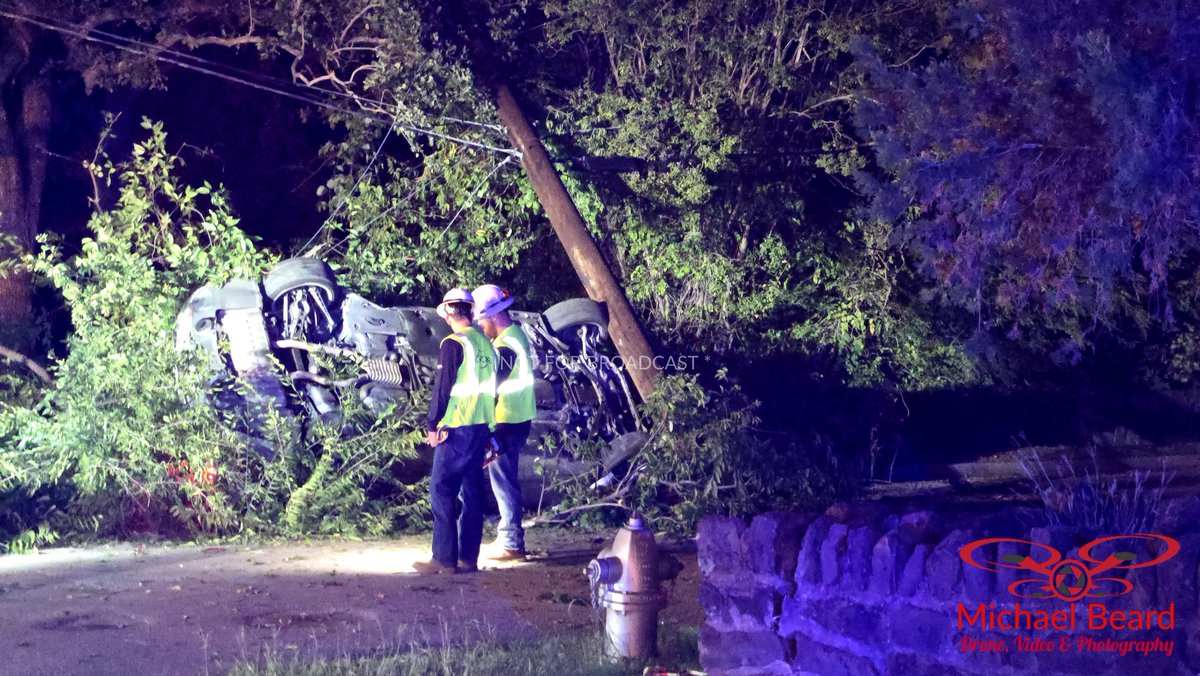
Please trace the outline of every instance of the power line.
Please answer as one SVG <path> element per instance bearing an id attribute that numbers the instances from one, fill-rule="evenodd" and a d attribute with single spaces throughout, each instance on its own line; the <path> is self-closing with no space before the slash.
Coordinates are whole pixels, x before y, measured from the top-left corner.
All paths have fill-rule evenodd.
<path id="1" fill-rule="evenodd" d="M 400 122 L 394 116 L 390 119 L 364 110 L 358 110 L 286 89 L 300 87 L 322 94 L 348 99 L 360 105 L 368 104 L 383 106 L 383 102 L 301 83 L 289 82 L 258 73 L 254 73 L 192 55 L 101 30 L 6 10 L 11 8 L 0 4 L 0 16 L 28 23 L 49 30 L 142 56 L 245 86 L 371 122 L 389 124 L 386 133 L 357 180 L 335 209 L 303 246 L 301 252 L 314 242 L 346 205 L 350 197 L 366 177 L 379 157 L 393 130 L 400 128 L 412 132 L 506 155 L 506 159 L 493 168 L 488 174 L 489 178 L 515 157 L 521 157 L 518 150 L 501 148 Z M 440 116 L 440 120 L 497 131 L 504 131 L 500 126 L 456 118 Z M 388 209 L 371 219 L 372 224 L 393 209 Z M 449 224 L 454 223 L 465 208 L 464 203 Z M 276 84 L 272 85 L 249 78 L 273 80 Z M 244 77 L 217 70 L 217 68 L 241 73 Z"/>
<path id="2" fill-rule="evenodd" d="M 498 147 L 403 123 L 361 110 L 357 110 L 267 84 L 221 72 L 207 66 L 188 62 L 187 57 L 208 64 L 198 57 L 189 57 L 171 50 L 162 49 L 121 36 L 114 36 L 117 41 L 100 37 L 99 31 L 89 30 L 76 24 L 56 25 L 48 20 L 0 9 L 0 16 L 27 23 L 49 30 L 135 54 L 148 57 L 183 68 L 295 100 L 349 116 L 377 123 L 384 123 L 404 129 L 410 132 L 511 156 L 519 156 L 519 151 Z M 343 94 L 359 101 L 372 101 L 350 94 Z M 308 87 L 328 95 L 332 92 L 321 88 Z"/>
<path id="3" fill-rule="evenodd" d="M 89 33 L 106 37 L 142 47 L 153 53 L 166 53 L 176 58 L 182 59 L 212 68 L 218 68 L 250 78 L 257 78 L 261 81 L 273 82 L 277 86 L 301 88 L 334 97 L 347 99 L 361 105 L 369 104 L 383 108 L 388 107 L 385 102 L 345 91 L 325 88 L 312 84 L 279 78 L 266 73 L 250 70 L 204 58 L 191 53 L 161 46 L 145 41 L 96 28 L 91 28 Z M 447 116 L 436 116 L 439 119 L 464 125 L 483 128 L 503 133 L 503 126 Z M 80 30 L 85 27 L 60 20 L 59 25 L 73 26 Z M 47 17 L 29 14 L 45 21 L 54 22 Z"/>
<path id="4" fill-rule="evenodd" d="M 394 126 L 389 126 L 379 145 L 354 184 L 348 192 L 344 194 L 340 203 L 310 238 L 299 250 L 302 252 L 317 239 L 321 233 L 340 212 L 365 178 L 380 155 L 390 136 Z M 319 249 L 315 249 L 312 253 L 314 254 Z"/>
<path id="5" fill-rule="evenodd" d="M 438 236 L 432 243 L 436 244 L 454 224 L 465 209 L 475 201 L 476 195 L 483 186 L 501 169 L 514 158 L 511 155 L 499 163 L 467 194 L 466 198 L 445 228 L 440 232 Z"/>
<path id="6" fill-rule="evenodd" d="M 336 254 L 339 247 L 347 243 L 357 234 L 368 229 L 382 218 L 397 210 L 403 203 L 399 201 L 395 201 L 392 205 L 382 210 L 363 225 L 354 228 L 348 231 L 346 235 L 336 242 L 331 241 L 327 245 L 316 247 L 312 253 L 314 258 L 323 251 L 328 251 L 329 254 Z"/>
<path id="7" fill-rule="evenodd" d="M 347 233 L 343 238 L 337 241 L 316 249 L 317 254 L 323 249 L 327 248 L 330 253 L 334 253 L 338 247 L 349 242 L 353 236 L 368 229 L 383 217 L 395 211 L 402 205 L 414 196 L 424 182 L 429 180 L 427 175 L 423 175 L 415 180 L 413 187 L 406 195 L 398 200 L 394 200 L 392 205 L 381 211 L 364 224 L 351 229 Z"/>
<path id="8" fill-rule="evenodd" d="M 365 231 L 382 218 L 397 210 L 401 205 L 415 194 L 419 187 L 415 187 L 408 194 L 387 208 L 382 210 L 366 223 L 355 228 L 338 241 L 315 248 L 311 253 L 315 255 L 326 248 L 330 253 L 334 253 L 338 247 L 346 243 L 353 237 L 355 233 Z M 493 167 L 483 179 L 469 191 L 464 202 L 460 206 L 448 224 L 431 243 L 430 246 L 437 243 L 455 223 L 468 206 L 472 206 L 480 189 L 493 176 L 512 160 L 512 156 L 506 158 Z M 418 186 L 424 179 L 418 179 Z"/>

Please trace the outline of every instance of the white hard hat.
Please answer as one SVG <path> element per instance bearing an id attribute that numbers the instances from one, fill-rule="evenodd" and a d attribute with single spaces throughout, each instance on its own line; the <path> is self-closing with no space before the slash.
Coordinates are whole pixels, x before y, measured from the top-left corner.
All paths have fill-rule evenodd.
<path id="1" fill-rule="evenodd" d="M 476 288 L 472 294 L 474 301 L 473 315 L 475 319 L 488 317 L 508 308 L 513 304 L 514 298 L 505 290 L 495 285 L 488 284 Z"/>
<path id="2" fill-rule="evenodd" d="M 447 318 L 446 305 L 453 303 L 462 303 L 473 304 L 474 300 L 471 293 L 466 288 L 453 288 L 444 295 L 441 303 L 437 306 L 436 311 L 439 317 Z"/>

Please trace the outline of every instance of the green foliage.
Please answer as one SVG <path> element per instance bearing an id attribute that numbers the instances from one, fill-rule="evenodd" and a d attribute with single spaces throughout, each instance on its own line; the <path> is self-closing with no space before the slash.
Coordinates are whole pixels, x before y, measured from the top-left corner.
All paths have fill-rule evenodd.
<path id="1" fill-rule="evenodd" d="M 40 524 L 36 530 L 26 530 L 9 540 L 5 547 L 8 554 L 21 554 L 34 552 L 41 546 L 54 544 L 58 539 L 59 535 L 46 524 Z"/>
<path id="2" fill-rule="evenodd" d="M 1157 388 L 1187 388 L 1194 392 L 1200 381 L 1200 271 L 1190 262 L 1182 262 L 1176 268 L 1174 320 L 1171 324 L 1152 323 L 1142 314 L 1143 322 L 1127 330 L 1127 342 L 1132 348 L 1141 352 L 1139 375 L 1144 381 Z M 1189 274 L 1182 274 L 1189 269 L 1193 271 Z"/>
<path id="3" fill-rule="evenodd" d="M 379 119 L 395 120 L 391 127 L 340 112 L 327 113 L 328 122 L 343 135 L 322 152 L 336 172 L 317 194 L 328 199 L 327 224 L 304 245 L 331 260 L 349 285 L 381 299 L 433 300 L 447 287 L 479 284 L 512 269 L 544 224 L 534 218 L 540 208 L 501 127 L 487 91 L 480 87 L 470 68 L 456 18 L 440 3 L 414 2 L 381 3 L 358 0 L 343 2 L 313 1 L 301 3 L 302 13 L 275 18 L 280 40 L 314 54 L 296 65 L 299 78 L 330 80 L 333 85 L 360 98 L 357 103 Z M 314 41 L 313 37 L 338 34 L 338 39 Z M 351 71 L 360 76 L 344 80 L 338 74 Z"/>
<path id="4" fill-rule="evenodd" d="M 145 121 L 147 139 L 134 145 L 129 163 L 96 162 L 90 166 L 98 181 L 116 183 L 121 193 L 114 207 L 94 214 L 78 254 L 68 257 L 48 240 L 28 265 L 62 294 L 73 324 L 67 355 L 54 364 L 55 383 L 34 407 L 5 402 L 0 418 L 0 490 L 47 490 L 57 486 L 74 491 L 64 517 L 117 533 L 146 529 L 162 533 L 386 532 L 396 526 L 395 510 L 414 510 L 412 495 L 380 487 L 394 484 L 388 468 L 399 459 L 411 455 L 415 442 L 412 409 L 362 423 L 364 434 L 344 443 L 333 430 L 318 430 L 309 437 L 312 445 L 270 462 L 257 455 L 205 403 L 211 376 L 199 355 L 175 350 L 175 316 L 190 292 L 204 283 L 221 283 L 233 278 L 258 279 L 276 260 L 242 233 L 222 191 L 207 185 L 182 185 L 175 174 L 183 159 L 167 151 L 162 125 Z M 289 421 L 274 420 L 266 427 L 281 449 L 296 443 Z M 22 547 L 52 537 L 41 530 L 19 538 Z M 377 491 L 381 499 L 367 500 L 367 491 Z"/>
<path id="5" fill-rule="evenodd" d="M 556 488 L 567 493 L 562 512 L 590 504 L 620 504 L 626 508 L 639 510 L 650 519 L 655 528 L 691 533 L 702 516 L 713 513 L 749 514 L 772 509 L 800 509 L 827 501 L 841 485 L 836 475 L 836 462 L 820 439 L 814 439 L 810 448 L 803 448 L 786 435 L 768 435 L 758 428 L 757 403 L 752 401 L 720 371 L 714 388 L 704 387 L 694 375 L 664 376 L 643 409 L 648 419 L 654 421 L 645 447 L 634 459 L 628 475 L 605 496 L 594 494 L 588 486 L 596 477 L 585 473 Z M 587 459 L 587 444 L 575 448 L 579 456 Z M 603 447 L 592 447 L 596 461 Z"/>
<path id="6" fill-rule="evenodd" d="M 906 271 L 903 256 L 889 246 L 892 228 L 882 221 L 854 221 L 846 223 L 839 246 L 809 252 L 803 271 L 810 283 L 798 293 L 797 305 L 821 308 L 790 328 L 791 336 L 815 354 L 832 353 L 843 367 L 848 384 L 854 387 L 890 386 L 905 390 L 936 389 L 975 384 L 988 378 L 968 354 L 962 341 L 954 340 L 955 324 L 938 316 L 936 309 L 912 298 L 915 285 Z"/>
<path id="7" fill-rule="evenodd" d="M 59 537 L 59 527 L 76 525 L 65 518 L 61 510 L 70 499 L 69 491 L 57 487 L 32 488 L 19 486 L 5 490 L 0 490 L 0 545 L 10 553 L 26 553 L 44 545 L 53 544 Z"/>
<path id="8" fill-rule="evenodd" d="M 670 352 L 753 359 L 778 351 L 832 355 L 837 376 L 853 386 L 946 387 L 982 379 L 962 348 L 957 326 L 926 313 L 883 224 L 842 225 L 857 196 L 822 177 L 829 173 L 849 174 L 865 164 L 846 128 L 853 76 L 848 57 L 853 34 L 875 30 L 879 50 L 907 57 L 920 50 L 921 28 L 894 29 L 889 3 L 856 2 L 834 8 L 806 0 L 616 4 L 599 0 L 555 0 L 545 3 L 467 2 L 471 14 L 517 64 L 518 92 L 532 95 L 545 113 L 529 107 L 586 222 L 614 264 L 631 299 Z M 282 28 L 281 40 L 314 35 L 344 36 L 317 46 L 301 72 L 365 97 L 364 108 L 399 121 L 391 131 L 334 113 L 329 118 L 346 136 L 324 150 L 338 171 L 321 193 L 328 198 L 329 222 L 309 246 L 334 259 L 346 281 L 381 298 L 432 299 L 446 287 L 504 278 L 515 268 L 541 267 L 545 258 L 536 241 L 547 234 L 532 190 L 512 157 L 473 144 L 507 147 L 490 101 L 469 66 L 469 27 L 437 5 L 419 2 L 373 4 L 361 0 L 341 6 L 323 1 L 302 4 L 309 11 Z M 705 442 L 694 464 L 641 467 L 677 509 L 678 526 L 689 524 L 702 509 L 738 511 L 785 500 L 774 492 L 786 479 L 773 476 L 756 485 L 749 469 L 775 452 L 793 452 L 755 439 L 753 407 L 735 387 L 705 394 L 693 375 L 694 390 L 674 392 L 672 397 L 713 398 L 714 417 L 702 418 L 689 406 L 656 408 L 662 424 L 693 430 L 693 438 L 674 439 L 658 429 L 653 440 L 673 462 L 691 440 Z M 550 287 L 522 289 L 526 298 L 559 298 L 573 291 L 574 279 L 537 278 Z M 298 509 L 323 492 L 301 489 L 288 521 L 299 523 Z M 584 173 L 591 159 L 626 167 L 612 173 Z M 727 485 L 697 478 L 705 469 L 739 478 Z M 339 461 L 323 457 L 313 476 L 320 482 Z M 375 47 L 369 50 L 339 50 L 349 38 Z M 574 449 L 580 455 L 594 453 L 587 442 Z"/>
<path id="9" fill-rule="evenodd" d="M 243 34 L 268 59 L 288 61 L 295 79 L 359 97 L 330 97 L 376 118 L 324 110 L 335 140 L 322 151 L 334 174 L 319 190 L 329 210 L 327 226 L 295 247 L 331 258 L 344 283 L 383 302 L 434 300 L 446 287 L 523 280 L 522 301 L 556 301 L 579 292 L 477 74 L 495 65 L 472 63 L 471 20 L 491 34 L 500 64 L 550 151 L 587 224 L 665 354 L 708 356 L 704 364 L 733 368 L 782 354 L 825 383 L 893 391 L 1029 382 L 1031 355 L 1071 367 L 1102 337 L 1142 359 L 1145 378 L 1162 385 L 1192 386 L 1200 369 L 1200 314 L 1195 305 L 1195 127 L 1186 102 L 1195 77 L 1175 55 L 1195 52 L 1187 8 L 1169 3 L 1100 3 L 1107 11 L 1074 13 L 1026 0 L 943 1 L 697 0 L 676 3 L 549 0 L 543 2 L 256 0 L 224 9 L 191 7 L 174 14 L 147 2 L 123 15 L 178 45 Z M 121 201 L 92 220 L 93 234 L 74 258 L 64 258 L 51 243 L 31 262 L 66 300 L 77 332 L 55 370 L 60 380 L 37 407 L 10 405 L 0 424 L 0 489 L 69 483 L 80 492 L 73 514 L 106 509 L 104 496 L 121 495 L 121 524 L 160 522 L 207 530 L 386 531 L 422 515 L 423 488 L 398 484 L 390 470 L 420 443 L 410 430 L 421 404 L 410 401 L 350 442 L 333 429 L 310 429 L 311 446 L 272 464 L 250 455 L 199 406 L 208 383 L 198 365 L 170 353 L 171 317 L 190 288 L 236 276 L 255 278 L 274 260 L 241 234 L 220 190 L 178 184 L 158 127 L 126 168 L 101 159 L 88 165 L 97 181 L 121 187 Z M 618 498 L 679 529 L 705 511 L 739 512 L 819 499 L 835 487 L 819 443 L 803 451 L 761 432 L 752 398 L 722 378 L 705 388 L 707 373 L 668 378 L 646 408 L 654 425 L 635 491 Z M 166 479 L 155 468 L 182 464 L 223 469 L 212 486 Z M 147 64 L 106 62 L 95 70 L 139 86 L 159 81 Z M 572 444 L 577 457 L 595 458 L 600 451 L 591 440 Z M 26 515 L 9 532 L 35 530 L 39 517 Z M 75 11 L 112 10 L 115 3 L 94 1 Z M 570 507 L 595 499 L 576 485 Z M 202 24 L 212 35 L 181 37 Z"/>
<path id="10" fill-rule="evenodd" d="M 46 395 L 37 410 L 25 408 L 7 411 L 25 425 L 16 449 L 37 448 L 42 459 L 42 480 L 57 481 L 72 466 L 84 490 L 98 489 L 113 482 L 133 489 L 131 467 L 109 453 L 117 449 L 146 451 L 149 455 L 169 447 L 183 436 L 176 431 L 188 422 L 175 418 L 188 408 L 184 404 L 202 392 L 203 374 L 174 355 L 174 316 L 187 290 L 210 278 L 221 279 L 263 269 L 270 262 L 243 240 L 221 196 L 208 187 L 181 187 L 169 174 L 179 158 L 165 152 L 165 137 L 159 125 L 144 124 L 151 138 L 134 146 L 135 164 L 105 173 L 103 181 L 120 181 L 122 192 L 115 209 L 95 214 L 90 224 L 93 235 L 82 241 L 79 254 L 66 261 L 60 249 L 43 236 L 43 249 L 28 265 L 59 291 L 70 311 L 74 332 L 68 344 L 70 354 L 55 365 L 56 385 Z M 79 453 L 81 447 L 96 453 Z"/>
<path id="11" fill-rule="evenodd" d="M 887 3 L 859 2 L 838 4 L 793 0 L 762 2 L 613 3 L 602 0 L 556 0 L 545 4 L 545 60 L 532 86 L 541 87 L 548 112 L 548 133 L 563 154 L 582 154 L 601 168 L 573 178 L 575 198 L 605 205 L 590 213 L 596 236 L 609 247 L 631 300 L 645 313 L 655 334 L 676 350 L 753 359 L 774 352 L 807 352 L 833 356 L 840 379 L 857 386 L 938 387 L 977 380 L 953 330 L 929 319 L 912 294 L 896 290 L 907 264 L 893 253 L 887 233 L 873 223 L 849 230 L 842 224 L 858 198 L 828 175 L 851 175 L 866 162 L 846 125 L 856 79 L 848 54 L 854 35 L 871 33 L 879 50 L 907 57 L 921 48 L 925 3 L 907 8 L 913 21 L 897 28 Z"/>
<path id="12" fill-rule="evenodd" d="M 330 64 L 351 53 L 362 82 L 331 81 L 370 100 L 372 113 L 394 117 L 402 124 L 390 133 L 334 113 L 330 119 L 346 128 L 347 138 L 325 149 L 339 171 L 327 187 L 331 221 L 316 240 L 320 251 L 344 260 L 341 270 L 354 285 L 378 294 L 434 298 L 443 287 L 507 278 L 511 271 L 547 257 L 536 241 L 546 233 L 533 192 L 510 156 L 412 130 L 417 127 L 477 144 L 507 147 L 486 91 L 478 86 L 469 57 L 471 20 L 489 29 L 497 55 L 509 58 L 518 87 L 545 110 L 529 107 L 576 203 L 655 335 L 673 351 L 754 358 L 774 351 L 813 352 L 834 357 L 836 376 L 853 386 L 942 387 L 985 380 L 962 348 L 964 329 L 919 299 L 908 261 L 897 254 L 885 225 L 843 226 L 860 197 L 839 182 L 868 163 L 848 125 L 861 73 L 852 67 L 851 46 L 865 33 L 876 51 L 905 63 L 925 52 L 938 1 L 905 6 L 901 25 L 892 4 L 868 1 L 830 5 L 810 0 L 662 3 L 555 0 L 543 3 L 468 2 L 470 21 L 419 1 L 372 6 L 363 0 L 338 9 L 323 1 L 283 31 L 287 35 L 338 34 L 349 16 L 365 18 L 348 26 L 350 39 L 379 42 L 376 51 L 336 52 L 340 43 L 316 48 Z M 573 284 L 522 273 L 522 279 L 551 286 L 524 290 L 525 297 L 560 299 Z M 308 64 L 304 77 L 328 75 Z"/>
<path id="13" fill-rule="evenodd" d="M 518 257 L 531 243 L 536 200 L 515 159 L 463 148 L 449 141 L 411 146 L 420 159 L 417 163 L 383 159 L 352 193 L 350 185 L 335 185 L 331 202 L 336 210 L 320 240 L 326 244 L 321 252 L 346 262 L 339 266 L 348 283 L 378 295 L 435 298 L 443 288 L 476 284 L 517 266 Z M 349 173 L 362 172 L 349 157 L 344 169 Z M 379 133 L 368 137 L 378 144 Z M 328 152 L 345 150 L 343 144 Z"/>
<path id="14" fill-rule="evenodd" d="M 377 418 L 354 400 L 344 401 L 344 411 L 349 417 L 363 421 L 363 427 L 355 437 L 344 439 L 340 427 L 318 425 L 312 432 L 312 447 L 322 449 L 320 456 L 305 463 L 310 469 L 304 482 L 287 497 L 282 516 L 284 532 L 329 534 L 352 533 L 382 536 L 404 529 L 419 528 L 429 520 L 427 481 L 406 485 L 393 476 L 391 468 L 415 456 L 425 439 L 420 427 L 424 401 L 419 397 L 401 407 L 395 406 Z"/>
<path id="15" fill-rule="evenodd" d="M 584 85 L 568 90 L 562 106 L 551 108 L 550 132 L 566 134 L 589 156 L 623 158 L 639 169 L 612 176 L 589 176 L 606 208 L 598 217 L 598 234 L 608 240 L 632 300 L 647 312 L 656 331 L 680 347 L 718 351 L 763 349 L 754 339 L 756 329 L 784 306 L 797 261 L 790 248 L 790 233 L 802 219 L 803 203 L 793 187 L 769 179 L 752 186 L 740 178 L 761 168 L 760 142 L 790 146 L 786 131 L 771 139 L 764 128 L 776 97 L 810 84 L 795 76 L 804 66 L 791 39 L 779 44 L 775 37 L 795 33 L 807 18 L 801 3 L 688 3 L 667 8 L 647 2 L 622 6 L 587 0 L 549 3 L 548 47 L 556 51 L 601 48 L 608 59 L 582 63 L 602 89 Z"/>

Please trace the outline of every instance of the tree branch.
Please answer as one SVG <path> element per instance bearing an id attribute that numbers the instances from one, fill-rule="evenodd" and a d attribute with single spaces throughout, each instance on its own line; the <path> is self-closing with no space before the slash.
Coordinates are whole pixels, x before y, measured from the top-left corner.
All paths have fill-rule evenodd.
<path id="1" fill-rule="evenodd" d="M 381 8 L 383 6 L 378 3 L 370 3 L 364 7 L 361 11 L 351 18 L 343 29 L 338 40 L 338 44 L 345 44 L 350 31 L 366 14 L 372 10 Z"/>
<path id="2" fill-rule="evenodd" d="M 204 36 L 193 35 L 186 33 L 168 33 L 159 35 L 154 42 L 154 48 L 147 53 L 152 58 L 164 51 L 169 50 L 176 45 L 182 44 L 192 51 L 203 46 L 213 45 L 230 48 L 252 45 L 260 48 L 264 46 L 276 48 L 280 47 L 278 40 L 269 36 L 255 35 L 250 28 L 245 34 L 229 37 L 216 35 Z"/>
<path id="3" fill-rule="evenodd" d="M 597 503 L 591 503 L 564 510 L 553 512 L 546 516 L 538 516 L 533 520 L 532 525 L 537 525 L 550 522 L 561 517 L 572 513 L 594 509 L 609 507 L 631 510 L 628 506 L 619 503 L 607 502 L 599 502 Z"/>
<path id="4" fill-rule="evenodd" d="M 54 385 L 54 379 L 48 371 L 30 358 L 6 346 L 0 345 L 0 358 L 20 364 L 24 366 L 33 373 L 47 385 Z"/>

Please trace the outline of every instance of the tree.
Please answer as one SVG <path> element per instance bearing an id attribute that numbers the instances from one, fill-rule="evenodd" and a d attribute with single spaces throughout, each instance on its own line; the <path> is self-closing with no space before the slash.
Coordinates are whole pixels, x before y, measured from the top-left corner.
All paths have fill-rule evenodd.
<path id="1" fill-rule="evenodd" d="M 884 175 L 861 173 L 861 185 L 873 199 L 872 216 L 898 223 L 897 239 L 954 304 L 971 309 L 980 328 L 1019 337 L 1049 330 L 1059 336 L 1062 360 L 1077 362 L 1082 346 L 1104 332 L 1140 334 L 1153 317 L 1170 324 L 1175 316 L 1174 288 L 1190 269 L 1179 266 L 1200 245 L 1200 129 L 1196 105 L 1200 40 L 1193 29 L 1200 15 L 1192 4 L 1163 0 L 1129 3 L 1112 0 L 1081 7 L 1037 0 L 984 0 L 942 14 L 937 49 L 905 67 L 890 67 L 868 46 L 860 50 L 866 81 L 858 111 L 858 127 L 873 146 L 873 158 Z"/>
<path id="2" fill-rule="evenodd" d="M 902 324 L 907 298 L 892 291 L 900 262 L 878 252 L 888 241 L 875 227 L 853 222 L 858 197 L 844 178 L 863 164 L 860 145 L 848 125 L 858 91 L 849 51 L 854 36 L 867 34 L 880 51 L 902 61 L 923 51 L 930 37 L 924 27 L 936 2 L 826 2 L 815 0 L 757 2 L 615 3 L 604 0 L 554 0 L 518 16 L 493 8 L 490 21 L 498 43 L 513 45 L 512 68 L 545 111 L 547 134 L 575 178 L 597 233 L 620 268 L 630 296 L 644 308 L 655 333 L 681 352 L 700 351 L 749 360 L 777 351 L 827 355 L 837 378 L 860 385 L 890 382 L 925 385 L 969 377 L 962 369 L 921 362 L 942 351 L 928 322 Z"/>
<path id="3" fill-rule="evenodd" d="M 86 38 L 96 30 L 130 24 L 144 37 L 161 28 L 158 45 L 161 49 L 183 40 L 178 28 L 203 17 L 213 26 L 218 16 L 238 18 L 238 9 L 218 9 L 219 5 L 198 0 L 165 8 L 148 2 L 122 3 L 111 0 L 92 0 L 85 2 L 16 0 L 0 10 L 0 231 L 6 256 L 11 260 L 18 251 L 33 251 L 35 234 L 39 231 L 46 174 L 47 147 L 56 94 L 53 84 L 55 73 L 76 72 L 86 87 L 128 85 L 147 87 L 162 82 L 151 55 L 100 49 Z M 31 307 L 31 277 L 19 269 L 0 278 L 0 326 L 11 332 L 27 333 Z"/>
<path id="4" fill-rule="evenodd" d="M 670 336 L 674 347 L 751 355 L 803 346 L 836 353 L 859 383 L 879 379 L 879 359 L 929 353 L 910 344 L 929 332 L 892 331 L 900 297 L 870 280 L 895 276 L 874 253 L 863 254 L 862 228 L 845 228 L 847 209 L 858 197 L 838 180 L 862 161 L 846 123 L 855 96 L 847 49 L 854 34 L 870 33 L 879 49 L 901 60 L 924 50 L 926 2 L 897 3 L 784 0 L 765 4 L 695 1 L 664 9 L 653 3 L 615 4 L 593 0 L 513 5 L 471 2 L 470 20 L 491 30 L 496 43 L 514 46 L 508 55 L 518 86 L 540 105 L 552 152 L 581 170 L 567 181 L 627 288 L 659 336 Z M 187 50 L 210 46 L 252 49 L 289 73 L 294 86 L 272 80 L 268 85 L 312 100 L 344 138 L 325 149 L 336 175 L 324 189 L 330 208 L 328 222 L 302 249 L 322 256 L 355 261 L 344 269 L 352 284 L 376 292 L 434 295 L 432 288 L 516 274 L 537 298 L 556 301 L 576 286 L 515 269 L 519 256 L 534 250 L 540 259 L 557 260 L 532 192 L 516 167 L 488 96 L 472 72 L 465 20 L 438 3 L 302 0 L 285 6 L 263 0 L 226 6 L 194 0 L 167 8 L 146 2 L 114 11 L 101 1 L 89 10 L 83 29 L 114 43 L 113 32 L 142 41 L 136 55 L 94 51 L 76 36 L 67 35 L 71 54 L 91 54 L 92 63 L 63 58 L 90 83 L 153 85 L 162 77 L 154 64 L 190 65 Z M 587 171 L 606 162 L 619 171 Z"/>
<path id="5" fill-rule="evenodd" d="M 50 125 L 51 97 L 46 38 L 28 25 L 17 23 L 0 23 L 0 234 L 7 240 L 0 243 L 11 258 L 17 250 L 32 251 L 37 230 L 45 171 L 45 148 Z M 22 326 L 28 322 L 31 310 L 31 284 L 28 272 L 11 270 L 0 278 L 0 327 Z"/>
<path id="6" fill-rule="evenodd" d="M 68 258 L 59 247 L 46 243 L 28 263 L 61 294 L 74 326 L 65 355 L 54 364 L 55 384 L 44 389 L 37 405 L 0 401 L 0 547 L 7 535 L 25 534 L 18 543 L 40 538 L 29 518 L 6 509 L 5 498 L 50 491 L 66 495 L 49 522 L 60 527 L 100 527 L 120 533 L 149 528 L 162 532 L 391 531 L 403 517 L 421 512 L 420 492 L 402 486 L 389 470 L 397 459 L 411 457 L 422 436 L 414 432 L 422 411 L 420 398 L 394 408 L 352 439 L 341 439 L 341 425 L 314 424 L 308 431 L 311 447 L 295 443 L 292 427 L 269 418 L 265 429 L 290 449 L 287 456 L 268 461 L 250 451 L 213 406 L 203 404 L 211 393 L 212 373 L 201 354 L 176 350 L 175 327 L 179 309 L 193 290 L 205 283 L 221 284 L 233 278 L 257 279 L 279 259 L 241 231 L 225 192 L 206 183 L 191 185 L 177 176 L 183 158 L 169 151 L 163 125 L 144 120 L 145 139 L 135 144 L 129 162 L 112 162 L 102 152 L 98 180 L 115 185 L 121 194 L 114 206 L 93 213 L 78 253 Z M 348 417 L 360 411 L 353 396 L 345 402 Z"/>

